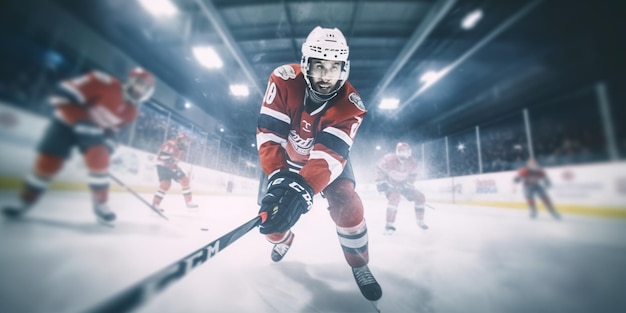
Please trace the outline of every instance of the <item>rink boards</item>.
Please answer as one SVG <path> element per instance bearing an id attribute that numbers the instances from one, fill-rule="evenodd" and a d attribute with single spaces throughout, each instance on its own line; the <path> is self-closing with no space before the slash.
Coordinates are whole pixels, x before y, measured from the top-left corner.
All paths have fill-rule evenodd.
<path id="1" fill-rule="evenodd" d="M 563 212 L 626 218 L 626 162 L 603 163 L 545 168 L 552 184 L 548 191 L 557 209 Z M 438 202 L 490 206 L 508 208 L 526 208 L 521 185 L 514 183 L 515 171 L 502 172 L 418 181 L 416 185 L 425 195 L 428 202 Z M 20 186 L 22 177 L 30 171 L 34 158 L 34 147 L 45 128 L 47 120 L 43 118 L 12 107 L 0 104 L 0 147 L 5 153 L 5 161 L 0 163 L 0 189 L 15 189 Z M 158 181 L 154 159 L 155 154 L 120 145 L 113 157 L 110 171 L 132 188 L 139 192 L 155 192 L 158 186 Z M 195 194 L 217 194 L 231 192 L 237 194 L 256 195 L 258 188 L 258 180 L 182 163 L 181 168 L 190 175 L 192 187 Z M 51 186 L 52 190 L 86 190 L 86 169 L 78 153 L 74 151 L 71 158 Z M 374 183 L 359 182 L 356 189 L 366 198 L 376 192 Z M 178 193 L 181 189 L 174 186 L 169 192 Z M 112 185 L 113 191 L 121 191 L 124 189 Z M 359 173 L 355 173 L 358 181 Z M 538 201 L 539 208 L 543 205 Z"/>

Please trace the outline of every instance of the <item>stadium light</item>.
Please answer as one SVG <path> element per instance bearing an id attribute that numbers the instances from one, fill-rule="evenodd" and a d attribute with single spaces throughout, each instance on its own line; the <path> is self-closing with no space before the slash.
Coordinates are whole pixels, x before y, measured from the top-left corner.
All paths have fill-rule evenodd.
<path id="1" fill-rule="evenodd" d="M 420 77 L 420 82 L 431 84 L 437 81 L 441 76 L 442 75 L 438 73 L 433 71 L 429 71 L 425 73 Z"/>
<path id="2" fill-rule="evenodd" d="M 158 17 L 165 16 L 172 16 L 178 13 L 177 7 L 169 0 L 139 0 L 139 2 L 144 8 L 146 10 L 153 15 Z"/>
<path id="3" fill-rule="evenodd" d="M 186 103 L 185 101 L 184 107 L 185 109 L 189 109 L 192 105 L 191 103 L 187 101 Z"/>
<path id="4" fill-rule="evenodd" d="M 249 94 L 249 90 L 247 86 L 246 85 L 236 84 L 231 84 L 230 87 L 230 91 L 234 96 L 247 97 Z"/>
<path id="5" fill-rule="evenodd" d="M 392 110 L 397 108 L 399 104 L 399 99 L 397 98 L 384 98 L 379 105 L 379 108 L 385 110 Z"/>
<path id="6" fill-rule="evenodd" d="M 469 30 L 473 28 L 478 22 L 482 17 L 483 15 L 482 10 L 478 9 L 467 14 L 463 19 L 461 23 L 461 27 L 466 30 Z"/>
<path id="7" fill-rule="evenodd" d="M 220 68 L 223 66 L 223 62 L 217 53 L 211 47 L 205 46 L 197 46 L 192 49 L 194 56 L 198 61 L 202 65 L 208 68 Z"/>

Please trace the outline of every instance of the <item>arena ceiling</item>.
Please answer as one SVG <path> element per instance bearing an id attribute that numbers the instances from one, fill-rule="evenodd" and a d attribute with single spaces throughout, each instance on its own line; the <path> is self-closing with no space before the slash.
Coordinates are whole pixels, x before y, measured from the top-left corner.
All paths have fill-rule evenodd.
<path id="1" fill-rule="evenodd" d="M 279 65 L 299 62 L 301 44 L 314 26 L 337 27 L 343 31 L 349 43 L 351 66 L 350 81 L 360 93 L 369 111 L 360 132 L 363 138 L 417 138 L 446 135 L 576 89 L 614 71 L 616 62 L 623 68 L 623 58 L 617 51 L 623 51 L 623 20 L 610 1 L 568 1 L 432 0 L 410 1 L 388 0 L 320 1 L 172 0 L 178 10 L 174 16 L 157 18 L 144 9 L 138 1 L 120 0 L 98 1 L 54 0 L 194 103 L 223 122 L 229 130 L 246 137 L 253 136 L 258 113 L 269 74 Z M 195 45 L 210 45 L 218 52 L 225 65 L 218 71 L 199 66 L 191 51 Z M 228 86 L 233 83 L 248 84 L 251 94 L 243 99 L 232 96 Z M 482 18 L 469 30 L 460 27 L 464 17 L 478 9 L 482 11 Z M 384 97 L 399 98 L 399 108 L 393 111 L 380 110 L 377 106 Z M 439 79 L 430 86 L 421 79 L 427 71 L 440 74 Z"/>

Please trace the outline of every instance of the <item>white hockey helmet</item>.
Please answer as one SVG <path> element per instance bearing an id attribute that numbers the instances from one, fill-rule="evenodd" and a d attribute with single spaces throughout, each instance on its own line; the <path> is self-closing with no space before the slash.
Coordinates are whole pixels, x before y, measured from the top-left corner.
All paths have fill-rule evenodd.
<path id="1" fill-rule="evenodd" d="M 348 59 L 349 49 L 345 37 L 339 29 L 335 28 L 323 28 L 318 26 L 310 32 L 302 46 L 302 51 L 301 68 L 308 86 L 310 90 L 319 96 L 325 97 L 332 96 L 340 89 L 348 78 L 350 69 L 350 63 Z M 313 89 L 309 77 L 309 67 L 311 58 L 316 59 L 344 62 L 342 68 L 337 86 L 328 94 L 321 94 Z"/>
<path id="2" fill-rule="evenodd" d="M 124 93 L 125 97 L 133 103 L 138 104 L 147 100 L 152 96 L 155 90 L 155 77 L 149 72 L 139 67 L 134 67 L 128 74 L 128 76 L 124 84 Z"/>
<path id="3" fill-rule="evenodd" d="M 404 160 L 409 159 L 407 158 L 411 157 L 412 153 L 410 146 L 405 142 L 398 142 L 396 146 L 396 155 L 397 155 L 399 159 Z"/>

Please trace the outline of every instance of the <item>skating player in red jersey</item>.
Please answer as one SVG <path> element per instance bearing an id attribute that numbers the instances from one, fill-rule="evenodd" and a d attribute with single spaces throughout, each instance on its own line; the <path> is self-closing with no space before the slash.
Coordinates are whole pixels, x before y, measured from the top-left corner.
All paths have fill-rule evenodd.
<path id="1" fill-rule="evenodd" d="M 361 199 L 355 191 L 355 180 L 349 158 L 349 152 L 366 111 L 358 93 L 348 81 L 350 65 L 348 59 L 349 49 L 342 33 L 337 29 L 316 27 L 308 36 L 302 46 L 303 57 L 300 64 L 288 64 L 276 68 L 270 76 L 258 121 L 257 134 L 257 144 L 261 166 L 268 178 L 267 191 L 261 202 L 260 214 L 266 214 L 267 218 L 261 226 L 260 231 L 273 244 L 272 259 L 277 262 L 283 258 L 295 240 L 291 227 L 312 207 L 314 195 L 320 193 L 326 198 L 330 215 L 336 226 L 336 231 L 346 260 L 363 295 L 374 302 L 382 296 L 382 291 L 367 265 L 369 261 L 367 229 Z"/>
<path id="2" fill-rule="evenodd" d="M 392 234 L 397 229 L 394 227 L 398 206 L 402 195 L 408 200 L 414 202 L 414 208 L 418 226 L 425 230 L 429 227 L 424 223 L 425 209 L 425 196 L 413 185 L 418 175 L 418 162 L 413 158 L 410 146 L 404 142 L 397 143 L 395 153 L 389 153 L 383 156 L 377 163 L 377 178 L 376 182 L 377 190 L 386 194 L 388 201 L 386 212 L 386 219 L 385 234 Z"/>
<path id="3" fill-rule="evenodd" d="M 163 143 L 157 154 L 157 172 L 160 183 L 158 191 L 155 194 L 153 200 L 153 206 L 163 211 L 160 205 L 167 192 L 171 186 L 171 181 L 173 180 L 181 184 L 183 197 L 188 208 L 196 208 L 199 206 L 192 202 L 192 195 L 190 185 L 190 180 L 177 163 L 184 157 L 189 145 L 189 139 L 187 135 L 183 133 L 179 133 L 176 137 Z"/>
<path id="4" fill-rule="evenodd" d="M 513 180 L 517 183 L 522 183 L 525 197 L 530 211 L 530 217 L 534 219 L 537 215 L 537 211 L 534 197 L 538 196 L 542 201 L 552 216 L 557 220 L 561 219 L 561 217 L 554 207 L 546 189 L 550 187 L 551 183 L 548 177 L 544 171 L 539 165 L 535 159 L 531 159 L 527 161 L 527 165 L 518 170 L 517 175 Z"/>
<path id="5" fill-rule="evenodd" d="M 133 68 L 124 83 L 116 78 L 100 71 L 92 71 L 82 76 L 61 82 L 50 99 L 51 104 L 55 106 L 54 115 L 37 148 L 38 153 L 32 173 L 28 175 L 21 191 L 18 204 L 4 208 L 3 213 L 9 217 L 17 217 L 32 207 L 45 191 L 55 174 L 59 172 L 73 147 L 77 146 L 82 154 L 88 171 L 88 184 L 92 194 L 94 212 L 99 221 L 109 223 L 115 221 L 116 215 L 108 206 L 109 179 L 108 174 L 111 153 L 115 147 L 115 136 L 121 128 L 133 122 L 137 115 L 139 104 L 151 97 L 155 88 L 155 79 L 152 74 L 142 68 Z"/>

